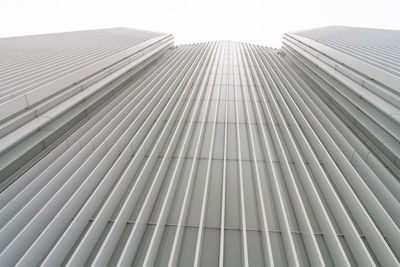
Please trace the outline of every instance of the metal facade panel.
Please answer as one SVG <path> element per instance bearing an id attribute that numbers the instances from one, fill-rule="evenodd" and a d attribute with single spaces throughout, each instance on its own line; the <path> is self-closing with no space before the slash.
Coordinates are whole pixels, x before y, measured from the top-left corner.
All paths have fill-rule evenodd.
<path id="1" fill-rule="evenodd" d="M 113 29 L 84 31 L 19 37 L 0 39 L 0 55 L 2 62 L 0 69 L 0 120 L 2 120 L 55 94 L 67 87 L 71 86 L 137 52 L 167 36 L 163 34 L 122 28 Z"/>
<path id="2" fill-rule="evenodd" d="M 392 73 L 397 76 L 400 76 L 400 63 L 398 54 L 400 50 L 400 31 L 396 30 L 386 30 L 348 27 L 333 26 L 306 31 L 296 32 L 295 34 L 306 37 L 326 45 L 377 67 Z"/>
<path id="3" fill-rule="evenodd" d="M 333 58 L 342 64 L 344 64 L 365 75 L 400 93 L 400 59 L 399 55 L 400 49 L 400 31 L 396 30 L 387 30 L 333 26 L 326 27 L 292 33 L 287 35 L 300 40 L 320 52 Z"/>
<path id="4" fill-rule="evenodd" d="M 286 41 L 282 50 L 231 41 L 212 42 L 180 46 L 170 50 L 167 42 L 138 64 L 105 83 L 84 101 L 63 107 L 70 97 L 55 104 L 59 115 L 49 118 L 44 127 L 38 126 L 19 143 L 5 150 L 0 158 L 2 180 L 0 198 L 0 262 L 5 265 L 31 266 L 38 264 L 45 266 L 117 265 L 122 266 L 335 266 L 398 266 L 399 244 L 399 175 L 396 163 L 390 155 L 395 154 L 394 147 L 386 144 L 396 138 L 396 128 L 392 127 L 384 140 L 379 139 L 389 123 L 388 115 L 370 103 L 350 94 L 359 89 L 356 82 L 340 83 L 341 73 L 328 70 L 321 56 L 316 60 L 294 40 Z M 24 135 L 23 125 L 12 129 L 2 139 L 19 134 Z M 26 116 L 13 118 L 0 124 L 4 129 L 15 120 L 33 120 Z M 374 116 L 387 119 L 371 125 Z"/>

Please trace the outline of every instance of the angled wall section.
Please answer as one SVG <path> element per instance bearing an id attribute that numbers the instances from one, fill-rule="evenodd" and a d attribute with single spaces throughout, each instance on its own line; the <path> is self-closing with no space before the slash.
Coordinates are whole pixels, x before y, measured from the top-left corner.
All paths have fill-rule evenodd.
<path id="1" fill-rule="evenodd" d="M 177 46 L 171 49 L 166 46 L 134 68 L 116 77 L 111 75 L 98 81 L 104 88 L 72 109 L 61 109 L 69 100 L 60 101 L 57 110 L 61 115 L 25 138 L 19 145 L 0 156 L 0 163 L 11 161 L 10 165 L 3 165 L 0 199 L 0 261 L 6 265 L 83 266 L 328 266 L 398 266 L 400 253 L 399 212 L 400 188 L 395 146 L 388 144 L 389 137 L 398 142 L 396 120 L 391 118 L 393 107 L 399 107 L 389 93 L 396 94 L 394 89 L 367 79 L 367 75 L 343 64 L 288 34 L 281 50 L 250 44 L 226 41 Z M 10 136 L 23 135 L 25 124 L 9 130 Z M 40 143 L 40 150 L 30 150 Z M 5 144 L 11 144 L 7 139 L 2 139 Z"/>
<path id="2" fill-rule="evenodd" d="M 0 85 L 0 155 L 8 155 L 0 158 L 0 182 L 9 181 L 0 185 L 1 189 L 15 179 L 11 177 L 14 172 L 28 168 L 35 162 L 34 158 L 45 152 L 50 145 L 68 130 L 89 113 L 107 100 L 113 94 L 122 88 L 121 85 L 127 82 L 129 77 L 138 72 L 173 46 L 173 40 L 172 35 L 120 28 L 114 29 L 99 30 L 54 34 L 9 38 L 0 39 L 0 51 L 4 62 L 0 71 L 1 80 Z M 15 178 L 20 174 L 16 173 Z"/>

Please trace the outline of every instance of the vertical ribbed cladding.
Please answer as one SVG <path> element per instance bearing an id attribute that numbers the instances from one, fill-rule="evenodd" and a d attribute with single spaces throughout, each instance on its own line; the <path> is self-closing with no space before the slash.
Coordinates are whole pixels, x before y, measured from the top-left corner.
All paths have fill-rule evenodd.
<path id="1" fill-rule="evenodd" d="M 400 51 L 399 39 L 400 31 L 388 31 L 369 29 L 360 29 L 341 27 L 330 27 L 285 35 L 283 47 L 291 61 L 301 70 L 314 86 L 319 87 L 323 90 L 315 90 L 315 92 L 345 124 L 358 138 L 363 144 L 357 145 L 360 156 L 368 165 L 373 166 L 373 170 L 398 201 L 400 197 L 399 193 L 400 165 L 400 119 L 400 76 L 397 71 L 400 67 L 400 59 L 396 51 Z M 383 59 L 388 63 L 386 67 L 380 64 Z M 356 41 L 358 43 L 357 47 L 353 46 Z"/>
<path id="2" fill-rule="evenodd" d="M 371 29 L 333 26 L 306 31 L 296 32 L 295 34 L 315 41 L 319 43 L 333 48 L 338 51 L 342 52 L 368 64 L 392 74 L 395 76 L 400 77 L 400 31 L 392 30 Z"/>
<path id="3" fill-rule="evenodd" d="M 107 30 L 99 30 L 52 34 L 37 36 L 29 36 L 0 39 L 0 47 L 2 63 L 0 70 L 1 96 L 0 100 L 3 102 L 40 86 L 67 75 L 79 69 L 111 56 L 148 40 L 163 35 L 158 33 L 126 29 L 111 29 Z"/>
<path id="4" fill-rule="evenodd" d="M 328 79 L 326 73 L 286 46 L 284 55 L 279 50 L 241 43 L 225 41 L 180 46 L 162 53 L 157 60 L 138 72 L 128 72 L 112 82 L 122 85 L 108 100 L 94 109 L 49 151 L 23 172 L 0 195 L 0 262 L 11 265 L 76 266 L 88 265 L 116 266 L 398 266 L 399 244 L 399 185 L 395 173 L 349 124 L 351 112 L 343 114 L 336 106 L 341 105 L 325 95 L 341 88 L 338 80 Z"/>
<path id="5" fill-rule="evenodd" d="M 150 47 L 155 47 L 167 40 L 172 45 L 172 35 L 128 29 L 108 29 L 102 30 L 62 33 L 34 36 L 28 36 L 0 39 L 0 57 L 4 61 L 0 67 L 0 121 L 7 119 L 32 107 L 55 95 L 64 93 L 67 88 L 79 85 L 82 90 L 88 85 L 82 85 L 82 81 L 90 77 L 106 70 L 109 74 L 115 71 L 115 66 L 123 61 L 130 62 L 132 55 L 144 52 Z"/>
<path id="6" fill-rule="evenodd" d="M 346 65 L 341 65 L 333 59 L 328 57 L 312 47 L 307 47 L 294 39 L 285 39 L 284 49 L 290 62 L 295 65 L 296 69 L 314 90 L 313 95 L 328 107 L 319 105 L 335 115 L 329 120 L 337 125 L 344 137 L 357 153 L 355 153 L 352 162 L 358 172 L 362 172 L 367 184 L 394 219 L 398 226 L 400 222 L 397 205 L 400 198 L 400 186 L 398 182 L 400 178 L 399 159 L 399 131 L 400 127 L 397 115 L 400 111 L 399 93 L 394 93 L 396 88 L 387 88 L 354 69 Z M 393 43 L 393 49 L 399 46 Z"/>
<path id="7" fill-rule="evenodd" d="M 399 138 L 398 134 L 399 124 L 395 114 L 399 112 L 399 97 L 396 92 L 399 88 L 390 88 L 376 82 L 359 68 L 344 64 L 322 51 L 323 47 L 309 43 L 293 34 L 284 38 L 284 60 L 282 61 L 286 68 L 297 80 L 296 90 L 298 95 L 304 102 L 295 101 L 300 109 L 303 104 L 309 108 L 309 121 L 315 131 L 320 132 L 324 130 L 327 137 L 321 140 L 343 174 L 354 193 L 370 218 L 369 223 L 360 218 L 358 224 L 361 230 L 380 263 L 384 265 L 390 257 L 386 250 L 391 249 L 395 254 L 398 261 L 400 244 L 399 229 L 400 222 L 399 205 L 400 193 L 398 157 Z M 306 36 L 320 41 L 326 46 L 326 40 L 319 40 L 325 34 L 319 30 L 306 32 Z M 339 34 L 347 45 L 352 45 L 349 36 Z M 380 234 L 387 243 L 387 247 L 382 241 L 376 242 Z M 398 43 L 387 43 L 394 49 L 398 49 Z M 378 54 L 382 52 L 381 48 L 376 48 Z M 352 211 L 353 216 L 357 220 L 356 212 Z M 368 49 L 375 49 L 370 44 Z M 361 42 L 361 48 L 365 43 Z"/>
<path id="8" fill-rule="evenodd" d="M 3 209 L 2 240 L 2 261 L 14 264 L 19 260 L 19 264 L 40 262 L 52 246 L 54 246 L 50 253 L 43 263 L 52 265 L 56 262 L 61 263 L 69 250 L 65 250 L 66 246 L 72 248 L 77 238 L 82 238 L 81 242 L 74 254 L 68 256 L 70 264 L 102 259 L 108 262 L 119 239 L 130 218 L 133 209 L 140 193 L 148 183 L 162 148 L 168 142 L 173 149 L 182 129 L 181 125 L 173 142 L 169 143 L 168 137 L 176 120 L 185 121 L 190 105 L 189 99 L 193 99 L 200 81 L 205 84 L 201 78 L 210 59 L 215 52 L 215 44 L 202 44 L 176 50 L 160 63 L 140 77 L 129 87 L 135 90 L 125 90 L 123 94 L 113 101 L 92 118 L 62 144 L 71 146 L 55 160 L 53 151 L 27 172 L 6 190 Z M 86 240 L 90 241 L 89 246 L 94 247 L 99 233 L 103 232 L 114 212 L 118 214 L 115 222 L 101 248 L 96 247 L 92 254 L 94 258 L 90 258 L 90 249 L 79 250 L 80 245 L 86 247 Z M 165 156 L 164 173 L 159 173 L 153 181 L 160 183 L 165 177 L 165 171 L 172 159 Z M 80 233 L 91 220 L 96 212 L 96 217 L 84 237 L 79 237 Z M 72 218 L 77 213 L 72 223 L 68 218 Z M 103 248 L 111 253 L 102 253 Z M 30 180 L 35 173 L 36 179 Z M 145 156 L 151 150 L 150 157 Z M 20 208 L 19 213 L 13 208 Z M 183 106 L 185 112 L 181 114 Z"/>
<path id="9" fill-rule="evenodd" d="M 59 79 L 50 75 L 53 81 L 57 82 L 68 78 L 74 85 L 63 87 L 57 86 L 51 82 L 46 83 L 46 88 L 50 85 L 51 96 L 41 94 L 43 87 L 36 87 L 32 90 L 22 87 L 27 90 L 22 96 L 16 88 L 12 88 L 11 100 L 0 103 L 2 120 L 0 122 L 0 192 L 57 145 L 61 139 L 69 136 L 94 110 L 99 108 L 116 95 L 120 90 L 124 90 L 134 75 L 139 75 L 151 62 L 155 60 L 172 46 L 172 36 L 151 33 L 112 29 L 89 32 L 86 41 L 84 32 L 57 34 L 40 38 L 36 36 L 13 38 L 0 41 L 2 52 L 12 49 L 8 46 L 16 43 L 17 48 L 19 38 L 31 40 L 26 43 L 22 42 L 21 46 L 26 47 L 26 52 L 34 52 L 41 49 L 46 53 L 62 50 L 72 50 L 72 55 L 65 56 L 71 59 L 75 58 L 87 67 L 71 70 L 71 75 L 62 74 L 63 76 Z M 18 110 L 9 109 L 7 105 L 13 105 L 12 101 L 20 97 L 26 97 L 27 93 L 39 96 L 37 103 L 30 103 L 29 107 L 21 108 L 15 106 Z M 109 54 L 104 54 L 102 50 L 94 49 L 89 45 L 103 38 L 101 45 L 110 50 Z M 128 45 L 122 49 L 118 49 L 113 45 L 121 39 L 126 39 Z M 91 64 L 87 63 L 76 54 L 87 54 Z M 27 69 L 28 74 L 34 70 L 44 70 L 38 66 L 39 61 L 35 61 L 33 70 Z M 43 67 L 59 61 L 51 59 L 43 64 Z M 85 53 L 86 49 L 93 49 L 95 54 Z M 0 75 L 7 77 L 4 70 L 0 70 Z M 54 40 L 60 39 L 64 41 L 61 45 Z M 64 58 L 58 62 L 62 64 L 68 60 Z M 65 42 L 69 38 L 77 43 Z M 4 82 L 4 86 L 8 86 L 9 82 Z M 73 68 L 67 63 L 66 68 Z M 29 78 L 30 82 L 34 83 L 33 78 Z M 18 64 L 22 64 L 20 60 L 16 59 Z M 81 79 L 76 77 L 74 70 Z M 93 68 L 103 68 L 97 71 Z M 101 56 L 105 61 L 99 60 Z M 0 92 L 6 93 L 7 89 Z M 38 78 L 41 82 L 44 78 Z M 9 65 L 5 64 L 4 69 Z"/>

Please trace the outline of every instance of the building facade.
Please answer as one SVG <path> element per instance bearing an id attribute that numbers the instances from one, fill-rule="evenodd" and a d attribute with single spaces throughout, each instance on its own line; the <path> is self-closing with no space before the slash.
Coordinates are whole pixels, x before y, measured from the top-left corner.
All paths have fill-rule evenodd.
<path id="1" fill-rule="evenodd" d="M 284 35 L 282 49 L 229 41 L 174 45 L 172 35 L 127 29 L 112 29 L 0 39 L 0 266 L 84 266 L 355 266 L 399 266 L 400 246 L 400 143 L 400 31 L 393 31 L 332 26 Z"/>

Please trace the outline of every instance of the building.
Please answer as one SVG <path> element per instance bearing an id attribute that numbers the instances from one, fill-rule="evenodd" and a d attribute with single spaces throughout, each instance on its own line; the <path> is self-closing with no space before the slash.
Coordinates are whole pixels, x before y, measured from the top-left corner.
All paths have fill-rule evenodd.
<path id="1" fill-rule="evenodd" d="M 332 26 L 284 35 L 282 49 L 228 41 L 174 46 L 172 35 L 127 29 L 113 29 L 6 38 L 0 40 L 0 266 L 113 265 L 160 266 L 399 266 L 400 246 L 400 143 L 400 31 L 393 31 Z"/>

